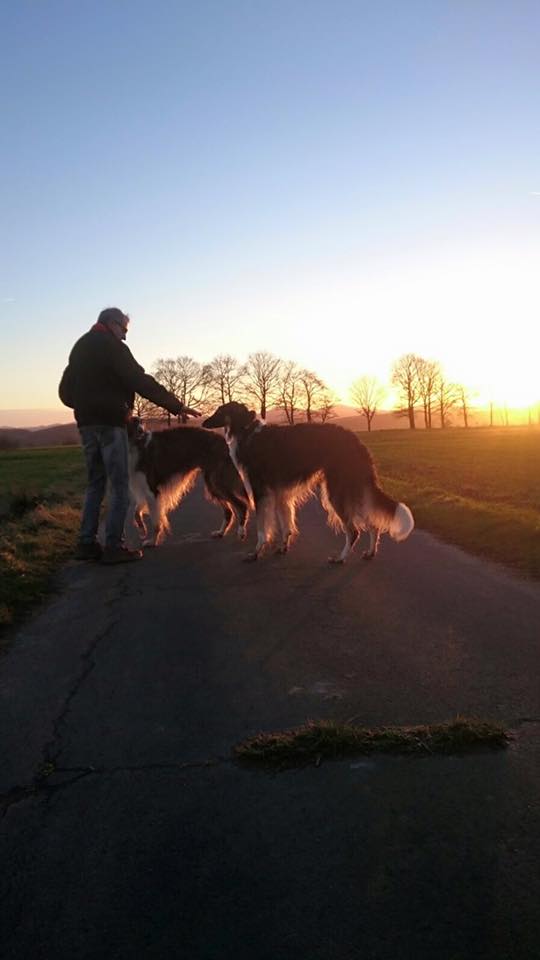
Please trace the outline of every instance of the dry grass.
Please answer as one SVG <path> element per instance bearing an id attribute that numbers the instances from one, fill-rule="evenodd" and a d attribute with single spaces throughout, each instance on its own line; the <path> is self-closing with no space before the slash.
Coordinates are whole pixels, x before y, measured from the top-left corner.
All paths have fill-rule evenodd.
<path id="1" fill-rule="evenodd" d="M 54 574 L 72 551 L 78 530 L 84 473 L 80 448 L 58 448 L 16 451 L 0 454 L 1 477 L 0 496 L 0 630 L 13 624 L 49 592 Z"/>
<path id="2" fill-rule="evenodd" d="M 484 721 L 458 717 L 453 723 L 415 726 L 368 728 L 335 721 L 311 721 L 294 729 L 271 733 L 261 733 L 236 746 L 233 751 L 234 758 L 242 764 L 283 769 L 293 767 L 319 763 L 324 759 L 340 759 L 346 757 L 378 753 L 429 755 L 427 754 L 460 754 L 480 749 L 505 747 L 509 737 L 501 726 Z"/>

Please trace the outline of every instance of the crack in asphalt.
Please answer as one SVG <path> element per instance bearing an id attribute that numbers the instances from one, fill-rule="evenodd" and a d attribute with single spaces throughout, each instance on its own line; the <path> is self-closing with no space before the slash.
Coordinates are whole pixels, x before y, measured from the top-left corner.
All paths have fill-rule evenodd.
<path id="1" fill-rule="evenodd" d="M 60 729 L 68 713 L 73 700 L 96 665 L 94 655 L 98 646 L 114 629 L 121 622 L 119 617 L 110 622 L 92 641 L 86 651 L 81 655 L 81 659 L 85 665 L 79 676 L 77 677 L 73 686 L 67 695 L 63 706 L 53 725 L 53 734 L 51 740 L 46 743 L 43 750 L 43 767 L 52 764 L 53 766 L 61 751 L 61 741 L 62 737 Z M 129 586 L 127 573 L 117 583 L 114 595 L 104 602 L 105 607 L 111 608 L 129 593 Z M 58 747 L 54 749 L 58 741 Z"/>
<path id="2" fill-rule="evenodd" d="M 120 621 L 116 619 L 107 625 L 105 629 L 95 637 L 87 650 L 81 655 L 81 659 L 86 662 L 84 668 L 67 695 L 63 706 L 54 722 L 52 738 L 45 745 L 43 751 L 43 765 L 54 764 L 62 749 L 61 744 L 62 736 L 60 728 L 64 722 L 73 700 L 96 665 L 94 654 L 100 642 L 108 636 Z"/>
<path id="3" fill-rule="evenodd" d="M 77 776 L 58 784 L 50 784 L 47 782 L 48 776 L 38 775 L 31 784 L 24 786 L 17 786 L 13 788 L 6 793 L 0 795 L 0 807 L 2 811 L 1 819 L 5 818 L 8 812 L 11 807 L 20 803 L 31 797 L 35 797 L 42 794 L 47 795 L 66 788 L 89 774 L 89 771 L 79 773 Z"/>
<path id="4" fill-rule="evenodd" d="M 90 776 L 101 776 L 127 772 L 182 771 L 192 769 L 203 769 L 233 763 L 232 758 L 224 757 L 216 757 L 204 760 L 180 762 L 160 762 L 141 764 L 118 765 L 111 767 L 89 765 L 85 767 L 55 768 L 51 771 L 46 773 L 39 773 L 34 779 L 31 784 L 14 787 L 0 796 L 1 820 L 6 816 L 10 808 L 32 797 L 43 796 L 48 796 L 72 786 L 79 781 Z M 66 775 L 75 774 L 56 782 L 55 777 Z"/>
<path id="5" fill-rule="evenodd" d="M 90 773 L 90 769 L 79 772 L 77 776 L 60 784 L 48 783 L 49 778 L 56 770 L 56 761 L 62 750 L 62 736 L 61 729 L 73 700 L 96 665 L 95 652 L 99 644 L 110 634 L 121 620 L 117 618 L 109 622 L 105 628 L 93 638 L 87 649 L 80 655 L 84 667 L 66 696 L 63 705 L 53 724 L 52 738 L 44 744 L 42 753 L 43 759 L 31 783 L 14 787 L 0 795 L 0 808 L 4 817 L 11 806 L 37 794 L 63 788 L 75 782 Z M 111 608 L 124 597 L 128 585 L 127 574 L 116 583 L 115 594 L 105 601 L 105 606 Z"/>

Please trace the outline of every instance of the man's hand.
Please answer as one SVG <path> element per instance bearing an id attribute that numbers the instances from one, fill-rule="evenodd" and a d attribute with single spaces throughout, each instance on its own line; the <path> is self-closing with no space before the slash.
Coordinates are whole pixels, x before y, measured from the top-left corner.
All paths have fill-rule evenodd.
<path id="1" fill-rule="evenodd" d="M 201 412 L 198 411 L 194 409 L 186 407 L 183 407 L 182 411 L 181 416 L 189 416 L 197 418 L 198 417 L 202 416 Z"/>

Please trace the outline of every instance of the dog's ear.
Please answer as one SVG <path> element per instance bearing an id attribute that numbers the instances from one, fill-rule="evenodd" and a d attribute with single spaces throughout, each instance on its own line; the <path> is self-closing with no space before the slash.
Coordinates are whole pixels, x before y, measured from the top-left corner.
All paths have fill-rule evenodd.
<path id="1" fill-rule="evenodd" d="M 251 423 L 258 418 L 255 410 L 250 410 L 249 412 L 248 423 Z"/>

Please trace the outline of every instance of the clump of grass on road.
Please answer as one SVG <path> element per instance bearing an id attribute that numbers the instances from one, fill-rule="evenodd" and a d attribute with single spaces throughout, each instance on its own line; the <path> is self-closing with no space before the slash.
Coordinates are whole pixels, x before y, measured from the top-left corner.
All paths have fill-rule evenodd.
<path id="1" fill-rule="evenodd" d="M 293 729 L 271 733 L 261 733 L 236 746 L 233 751 L 234 758 L 243 764 L 256 766 L 286 768 L 319 763 L 322 759 L 338 759 L 352 756 L 377 753 L 394 754 L 458 754 L 481 748 L 500 748 L 507 744 L 508 736 L 501 726 L 490 722 L 464 718 L 458 718 L 451 723 L 415 726 L 388 726 L 371 728 L 355 726 L 337 721 L 312 721 Z"/>

